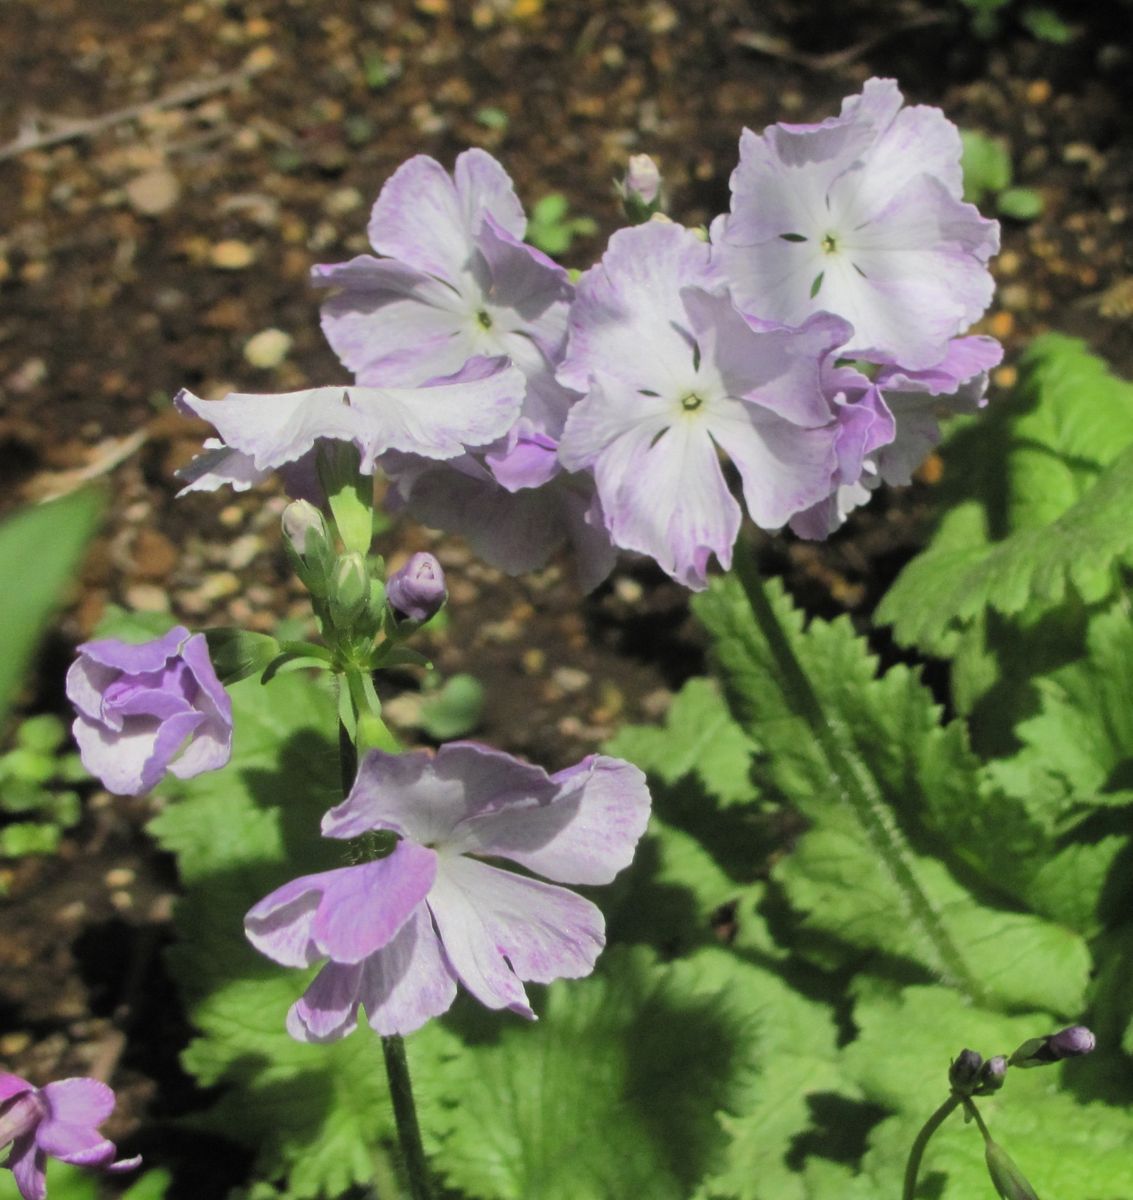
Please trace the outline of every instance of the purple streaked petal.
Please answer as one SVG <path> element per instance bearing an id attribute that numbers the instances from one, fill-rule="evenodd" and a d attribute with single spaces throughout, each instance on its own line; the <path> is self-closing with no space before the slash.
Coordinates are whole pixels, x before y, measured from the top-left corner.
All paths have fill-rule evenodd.
<path id="1" fill-rule="evenodd" d="M 497 161 L 485 152 L 474 148 L 458 156 L 452 178 L 437 161 L 421 154 L 403 163 L 384 185 L 373 210 L 368 230 L 374 250 L 448 282 L 454 282 L 467 265 L 473 238 L 488 212 L 515 237 L 522 237 L 526 222 L 509 177 Z"/>
<path id="2" fill-rule="evenodd" d="M 93 722 L 80 715 L 73 724 L 72 729 L 84 765 L 89 772 L 98 777 L 109 791 L 122 795 L 138 795 L 150 790 L 162 777 L 172 756 L 203 719 L 198 713 L 185 713 L 162 724 L 154 720 L 134 719 L 128 729 L 116 730 L 103 724 Z"/>
<path id="3" fill-rule="evenodd" d="M 727 570 L 741 518 L 739 506 L 729 492 L 716 456 L 714 416 L 673 414 L 671 401 L 641 396 L 612 379 L 602 379 L 570 413 L 559 455 L 570 469 L 591 466 L 612 540 L 618 547 L 651 555 L 666 572 L 693 591 L 706 587 L 708 558 L 713 553 Z"/>
<path id="4" fill-rule="evenodd" d="M 132 644 L 111 638 L 91 641 L 78 646 L 78 653 L 101 665 L 129 674 L 137 674 L 160 671 L 169 660 L 177 656 L 180 648 L 191 636 L 189 630 L 182 626 L 176 626 L 158 638 L 144 643 Z"/>
<path id="5" fill-rule="evenodd" d="M 37 1145 L 34 1133 L 29 1133 L 15 1139 L 13 1143 L 5 1165 L 12 1171 L 17 1188 L 23 1200 L 45 1200 L 47 1194 L 45 1177 L 47 1156 Z"/>
<path id="6" fill-rule="evenodd" d="M 281 394 L 254 394 L 230 393 L 220 400 L 205 401 L 182 389 L 174 402 L 179 411 L 199 417 L 213 425 L 225 445 L 250 457 L 256 470 L 272 469 L 297 460 L 312 449 L 319 438 L 357 442 L 365 435 L 365 426 L 359 413 L 349 404 L 348 389 L 337 385 Z"/>
<path id="7" fill-rule="evenodd" d="M 603 756 L 589 756 L 578 764 L 551 777 L 558 789 L 552 798 L 526 798 L 468 818 L 455 828 L 453 846 L 464 853 L 508 858 L 553 881 L 574 884 L 607 884 L 632 861 L 634 850 L 648 822 L 651 801 L 643 773 L 627 762 Z"/>
<path id="8" fill-rule="evenodd" d="M 351 838 L 373 829 L 389 829 L 421 845 L 447 846 L 458 823 L 475 813 L 531 798 L 550 800 L 558 789 L 542 768 L 523 762 L 495 749 L 473 743 L 455 742 L 444 745 L 434 754 L 422 751 L 393 755 L 375 749 L 364 756 L 349 796 L 324 816 L 321 831 L 326 837 Z"/>
<path id="9" fill-rule="evenodd" d="M 827 313 L 814 314 L 797 328 L 786 328 L 753 321 L 738 312 L 728 295 L 713 295 L 697 288 L 681 291 L 690 324 L 700 346 L 702 359 L 715 365 L 730 396 L 749 400 L 797 425 L 815 427 L 827 424 L 832 416 L 831 405 L 823 385 L 823 369 L 837 347 L 844 345 L 854 331 L 844 320 Z"/>
<path id="10" fill-rule="evenodd" d="M 350 403 L 363 424 L 360 446 L 365 470 L 371 468 L 376 457 L 390 450 L 416 454 L 433 459 L 448 459 L 462 454 L 466 446 L 484 446 L 505 434 L 519 414 L 525 392 L 524 376 L 505 358 L 471 358 L 457 374 L 418 388 L 350 388 Z"/>
<path id="11" fill-rule="evenodd" d="M 13 1097 L 28 1092 L 36 1091 L 33 1084 L 19 1076 L 5 1072 L 0 1072 L 0 1105 Z"/>
<path id="12" fill-rule="evenodd" d="M 307 966 L 323 956 L 344 964 L 358 963 L 390 941 L 429 891 L 436 871 L 436 854 L 423 846 L 401 840 L 390 855 L 371 862 L 296 879 L 273 892 L 250 909 L 245 918 L 245 934 L 257 949 L 282 965 Z"/>
<path id="13" fill-rule="evenodd" d="M 732 461 L 741 476 L 745 504 L 752 521 L 761 528 L 771 530 L 780 528 L 796 513 L 824 499 L 832 489 L 837 463 L 837 424 L 832 418 L 827 425 L 812 429 L 802 428 L 756 406 L 735 401 L 726 401 L 713 406 L 710 416 L 712 436 Z"/>
<path id="14" fill-rule="evenodd" d="M 423 272 L 393 260 L 380 260 L 364 255 L 342 264 L 316 266 L 313 273 L 318 284 L 341 286 L 343 290 L 323 303 L 321 310 L 321 325 L 329 344 L 360 384 L 379 386 L 413 386 L 438 375 L 455 373 L 475 352 L 465 312 L 468 305 L 452 287 Z"/>
<path id="15" fill-rule="evenodd" d="M 688 319 L 679 293 L 684 286 L 714 290 L 721 286 L 721 277 L 711 263 L 709 247 L 692 232 L 676 224 L 652 222 L 615 232 L 600 263 L 586 272 L 578 283 L 575 302 L 571 309 L 568 348 L 557 377 L 564 386 L 586 393 L 596 372 L 616 377 L 636 389 L 669 391 L 674 377 L 683 378 L 689 374 L 693 355 L 691 337 L 687 334 Z"/>
<path id="16" fill-rule="evenodd" d="M 380 1036 L 403 1035 L 418 1029 L 430 1019 L 447 1011 L 456 996 L 457 984 L 433 925 L 427 905 L 421 905 L 391 943 L 362 963 L 363 974 L 359 987 L 359 998 L 366 1011 L 367 1022 Z"/>
<path id="17" fill-rule="evenodd" d="M 529 1018 L 534 1017 L 520 980 L 546 983 L 559 978 L 580 978 L 590 973 L 605 942 L 604 920 L 596 906 L 567 889 L 525 878 L 464 857 L 444 858 L 428 902 L 452 969 L 468 990 L 490 1009 L 507 1008 Z"/>
<path id="18" fill-rule="evenodd" d="M 238 492 L 245 491 L 262 483 L 271 472 L 257 468 L 252 457 L 227 447 L 218 439 L 210 438 L 205 440 L 203 452 L 197 455 L 184 467 L 180 468 L 173 474 L 185 484 L 177 494 L 179 497 L 192 492 L 211 492 L 227 486 Z"/>
<path id="19" fill-rule="evenodd" d="M 286 1017 L 286 1028 L 292 1037 L 300 1041 L 319 1044 L 335 1041 L 353 1032 L 356 1027 L 359 1001 L 358 991 L 364 968 L 364 963 L 344 964 L 329 962 L 319 972 L 298 1001 L 293 1004 Z"/>
<path id="20" fill-rule="evenodd" d="M 557 457 L 557 443 L 552 437 L 533 432 L 518 436 L 510 447 L 487 451 L 485 461 L 495 479 L 509 492 L 540 487 L 546 484 L 562 469 Z"/>

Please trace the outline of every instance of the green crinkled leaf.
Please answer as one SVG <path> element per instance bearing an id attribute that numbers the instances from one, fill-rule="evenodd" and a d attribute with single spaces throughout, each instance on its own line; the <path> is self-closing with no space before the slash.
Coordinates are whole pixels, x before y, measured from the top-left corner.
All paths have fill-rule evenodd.
<path id="1" fill-rule="evenodd" d="M 170 953 L 170 966 L 198 1035 L 184 1053 L 185 1067 L 204 1085 L 228 1088 L 196 1124 L 255 1149 L 257 1174 L 285 1182 L 288 1198 L 334 1197 L 373 1178 L 382 1138 L 391 1134 L 392 1120 L 379 1043 L 366 1031 L 327 1047 L 294 1042 L 283 1028 L 287 1009 L 302 991 L 309 975 L 277 966 L 254 951 L 242 935 L 243 912 L 275 887 L 302 874 L 342 865 L 342 847 L 319 837 L 319 819 L 340 797 L 337 749 L 325 735 L 335 728 L 335 707 L 328 690 L 295 673 L 264 686 L 250 679 L 231 687 L 235 722 L 234 757 L 226 770 L 166 784 L 167 805 L 150 827 L 164 849 L 176 854 L 184 892 L 176 913 L 178 941 Z"/>
<path id="2" fill-rule="evenodd" d="M 551 984 L 539 1005 L 539 1024 L 502 1023 L 497 1015 L 469 1011 L 459 1026 L 446 1021 L 447 1049 L 434 1070 L 416 1076 L 424 1129 L 431 1132 L 437 1162 L 449 1185 L 482 1200 L 600 1200 L 610 1197 L 648 1196 L 653 1200 L 687 1200 L 705 1174 L 727 1162 L 728 1133 L 719 1114 L 741 1112 L 760 1102 L 762 1066 L 793 1037 L 826 1053 L 834 1044 L 833 1022 L 825 1008 L 792 992 L 777 976 L 746 964 L 724 950 L 705 949 L 685 960 L 662 966 L 647 950 L 608 949 L 591 980 Z M 768 1153 L 782 1155 L 791 1136 L 807 1124 L 804 1102 L 763 1141 Z"/>
<path id="3" fill-rule="evenodd" d="M 782 627 L 813 686 L 846 772 L 856 780 L 856 792 L 840 786 L 829 757 L 809 723 L 797 714 L 775 654 L 760 629 L 738 580 L 722 579 L 695 602 L 698 614 L 713 636 L 714 650 L 738 719 L 763 750 L 759 776 L 814 824 L 773 874 L 808 928 L 849 946 L 911 963 L 980 1000 L 1008 1007 L 1033 1006 L 1070 1014 L 1080 1009 L 1090 963 L 1084 940 L 1065 928 L 1030 915 L 994 907 L 973 895 L 942 862 L 921 850 L 924 814 L 948 807 L 967 790 L 979 790 L 979 767 L 958 724 L 942 728 L 938 708 L 913 671 L 899 665 L 877 679 L 877 662 L 845 617 L 832 623 L 814 620 L 807 629 L 778 584 L 768 585 L 767 594 Z"/>
<path id="4" fill-rule="evenodd" d="M 879 607 L 878 621 L 892 624 L 898 641 L 938 654 L 954 654 L 965 629 L 987 608 L 1009 615 L 1055 606 L 1075 594 L 1092 603 L 1110 595 L 1116 582 L 1115 565 L 1129 561 L 1133 548 L 1133 525 L 1127 519 L 1133 476 L 1133 385 L 1118 379 L 1078 341 L 1052 333 L 1036 340 L 1021 361 L 1021 381 L 1011 397 L 993 402 L 988 411 L 956 436 L 945 450 L 944 514 L 928 548 L 906 567 Z"/>
<path id="5" fill-rule="evenodd" d="M 865 986 L 853 1015 L 860 1035 L 844 1052 L 843 1065 L 865 1096 L 896 1113 L 873 1130 L 862 1170 L 877 1196 L 899 1196 L 907 1154 L 919 1128 L 948 1093 L 947 1064 L 965 1046 L 984 1054 L 1009 1053 L 1024 1040 L 1053 1031 L 1058 1022 L 1043 1014 L 1009 1017 L 971 1006 L 954 993 L 938 988 Z M 993 1136 L 1013 1158 L 1041 1196 L 1069 1200 L 1107 1200 L 1128 1195 L 1130 1146 L 1133 1142 L 1133 1109 L 1099 1103 L 1080 1103 L 1066 1085 L 1081 1063 L 1066 1067 L 1061 1088 L 1058 1068 L 1010 1071 L 1003 1090 L 976 1102 Z M 979 1132 L 954 1112 L 933 1138 L 923 1159 L 918 1196 L 940 1200 L 966 1200 L 993 1195 Z M 832 1192 L 815 1200 L 835 1200 L 839 1193 Z"/>
<path id="6" fill-rule="evenodd" d="M 673 700 L 663 728 L 642 725 L 625 727 L 607 744 L 607 752 L 628 759 L 666 784 L 674 784 L 686 775 L 694 775 L 722 805 L 749 803 L 758 797 L 751 775 L 751 759 L 755 748 L 751 740 L 734 720 L 717 686 L 708 678 L 694 678 L 687 683 Z"/>
<path id="7" fill-rule="evenodd" d="M 103 507 L 103 493 L 88 490 L 18 512 L 0 524 L 0 577 L 8 583 L 0 592 L 0 626 L 4 639 L 4 651 L 0 658 L 0 723 L 5 718 L 21 684 L 40 637 L 54 609 L 62 603 L 66 587 L 74 581 L 86 547 L 96 529 Z"/>

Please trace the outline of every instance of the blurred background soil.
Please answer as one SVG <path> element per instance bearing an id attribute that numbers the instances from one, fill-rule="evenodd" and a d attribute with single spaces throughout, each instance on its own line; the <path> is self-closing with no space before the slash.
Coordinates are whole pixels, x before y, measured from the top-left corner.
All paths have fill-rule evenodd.
<path id="1" fill-rule="evenodd" d="M 71 653 L 110 604 L 170 614 L 193 628 L 232 623 L 264 630 L 307 611 L 278 546 L 279 491 L 176 498 L 173 472 L 196 452 L 207 429 L 175 414 L 170 399 L 183 386 L 209 398 L 238 391 L 282 391 L 349 379 L 322 339 L 309 267 L 365 252 L 368 211 L 383 181 L 406 157 L 424 152 L 449 165 L 463 147 L 482 145 L 504 162 L 527 206 L 555 191 L 598 227 L 561 256 L 568 266 L 587 267 L 622 220 L 612 185 L 630 153 L 649 152 L 661 163 L 676 220 L 698 225 L 725 208 L 741 127 L 821 119 L 872 74 L 897 77 L 910 101 L 940 105 L 961 127 L 1006 139 L 1018 184 L 1042 195 L 1043 214 L 1027 223 L 1005 222 L 997 301 L 981 326 L 1008 346 L 991 395 L 1012 385 L 1014 355 L 1032 334 L 1051 327 L 1085 336 L 1122 371 L 1133 372 L 1133 9 L 1116 1 L 1063 12 L 1077 36 L 1065 46 L 1035 40 L 1008 14 L 995 39 L 977 38 L 963 5 L 912 0 L 641 0 L 414 0 L 324 3 L 317 0 L 5 0 L 0 48 L 0 513 L 102 479 L 112 496 L 103 531 L 23 698 L 25 712 L 63 711 L 62 678 Z M 198 1143 L 160 1123 L 193 1102 L 176 1060 L 188 1033 L 160 966 L 177 878 L 143 832 L 151 802 L 90 792 L 83 822 L 56 856 L 0 864 L 0 1064 L 40 1082 L 66 1073 L 101 1073 L 123 1091 L 111 1133 L 172 1164 L 200 1157 Z M 592 598 L 580 598 L 565 562 L 515 581 L 477 562 L 458 540 L 394 524 L 382 544 L 393 559 L 430 547 L 447 567 L 452 592 L 447 624 L 427 645 L 442 676 L 471 670 L 488 690 L 479 737 L 557 768 L 596 748 L 621 722 L 658 719 L 681 681 L 703 668 L 703 650 L 682 592 L 647 564 L 627 562 Z M 865 616 L 924 535 L 940 463 L 931 459 L 915 487 L 879 497 L 825 545 L 766 539 L 763 555 L 812 611 Z M 412 741 L 418 679 L 391 706 Z"/>

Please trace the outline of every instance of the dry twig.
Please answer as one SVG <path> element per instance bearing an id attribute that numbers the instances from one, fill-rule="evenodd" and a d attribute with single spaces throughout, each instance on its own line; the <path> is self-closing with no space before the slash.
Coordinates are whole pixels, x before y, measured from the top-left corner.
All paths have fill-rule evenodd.
<path id="1" fill-rule="evenodd" d="M 16 139 L 0 147 L 0 163 L 31 150 L 43 149 L 68 141 L 90 136 L 121 123 L 134 120 L 153 112 L 191 105 L 219 92 L 228 90 L 249 79 L 255 73 L 244 68 L 213 77 L 194 81 L 172 89 L 161 96 L 89 118 L 78 119 L 45 115 L 31 115 L 25 118 Z"/>

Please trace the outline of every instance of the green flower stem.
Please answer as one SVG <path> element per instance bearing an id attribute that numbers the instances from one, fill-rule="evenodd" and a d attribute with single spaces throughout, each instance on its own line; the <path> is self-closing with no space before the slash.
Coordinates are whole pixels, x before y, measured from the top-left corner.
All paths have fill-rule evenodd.
<path id="1" fill-rule="evenodd" d="M 741 542 L 736 548 L 735 569 L 757 625 L 768 644 L 779 671 L 779 683 L 796 713 L 808 723 L 829 767 L 831 783 L 863 829 L 879 861 L 879 868 L 887 872 L 905 897 L 909 915 L 934 951 L 942 977 L 978 1003 L 984 999 L 984 989 L 971 970 L 916 876 L 909 849 L 872 775 L 859 761 L 825 711 L 770 602 L 750 548 Z"/>
<path id="2" fill-rule="evenodd" d="M 404 1165 L 412 1200 L 432 1200 L 432 1188 L 422 1143 L 403 1039 L 399 1034 L 381 1038 L 386 1068 Z"/>
<path id="3" fill-rule="evenodd" d="M 401 1152 L 411 1200 L 432 1200 L 433 1190 L 423 1148 L 403 1039 L 399 1034 L 381 1038 L 383 1053 Z M 345 724 L 339 720 L 339 741 L 342 790 L 344 797 L 349 794 L 357 772 L 358 750 Z"/>
<path id="4" fill-rule="evenodd" d="M 962 1103 L 963 1097 L 953 1093 L 929 1118 L 918 1134 L 911 1148 L 905 1171 L 902 1200 L 914 1200 L 919 1169 L 925 1149 L 930 1139 L 947 1118 Z"/>

